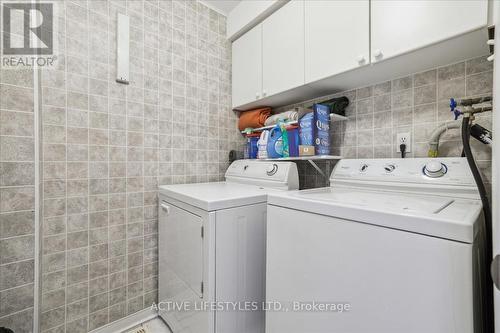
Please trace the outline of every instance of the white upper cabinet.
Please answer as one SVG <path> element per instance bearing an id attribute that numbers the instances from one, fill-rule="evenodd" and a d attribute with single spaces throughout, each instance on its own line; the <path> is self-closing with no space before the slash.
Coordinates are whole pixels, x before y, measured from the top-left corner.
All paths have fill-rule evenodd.
<path id="1" fill-rule="evenodd" d="M 320 91 L 325 92 L 335 89 L 351 89 L 355 87 L 385 80 L 398 75 L 402 76 L 411 73 L 481 55 L 487 52 L 485 27 L 488 23 L 488 0 L 280 0 L 266 0 L 266 4 L 241 6 L 240 11 L 234 13 L 235 22 L 246 27 L 249 19 L 245 8 L 254 8 L 260 13 L 252 22 L 258 25 L 238 38 L 240 32 L 234 36 L 232 59 L 232 73 L 233 107 L 242 110 L 267 105 L 272 106 L 290 104 L 306 97 L 310 98 Z M 376 63 L 387 59 L 391 59 L 382 65 Z"/>
<path id="2" fill-rule="evenodd" d="M 240 2 L 227 14 L 227 27 L 226 31 L 228 40 L 232 41 L 237 39 L 252 27 L 257 25 L 263 21 L 267 17 L 273 13 L 287 2 L 289 0 L 262 0 L 254 1 L 245 0 Z"/>
<path id="3" fill-rule="evenodd" d="M 345 1 L 311 0 L 305 2 L 305 82 L 309 83 L 362 66 L 370 63 L 369 46 L 369 0 Z"/>
<path id="4" fill-rule="evenodd" d="M 487 0 L 456 1 L 444 0 L 407 0 L 403 1 L 385 0 L 372 0 L 371 5 L 371 28 L 372 62 L 383 60 L 463 34 L 485 26 L 487 22 L 487 15 L 488 5 Z"/>
<path id="5" fill-rule="evenodd" d="M 304 1 L 292 0 L 275 12 L 262 23 L 263 49 L 263 97 L 270 96 L 305 84 L 304 75 Z"/>
<path id="6" fill-rule="evenodd" d="M 248 32 L 232 43 L 232 102 L 233 106 L 237 106 L 249 103 L 262 98 L 262 26 L 258 25 Z"/>

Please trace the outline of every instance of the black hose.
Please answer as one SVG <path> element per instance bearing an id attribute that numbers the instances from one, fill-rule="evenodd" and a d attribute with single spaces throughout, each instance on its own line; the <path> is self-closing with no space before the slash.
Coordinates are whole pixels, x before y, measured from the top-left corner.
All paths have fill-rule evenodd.
<path id="1" fill-rule="evenodd" d="M 461 135 L 462 133 L 463 150 L 479 192 L 482 203 L 484 215 L 485 231 L 484 242 L 485 252 L 484 257 L 485 261 L 484 266 L 486 270 L 485 281 L 483 281 L 484 288 L 482 296 L 484 312 L 483 332 L 487 333 L 494 332 L 494 328 L 493 293 L 493 284 L 489 275 L 489 268 L 492 261 L 492 215 L 486 189 L 483 182 L 482 178 L 471 151 L 470 144 L 470 117 L 463 117 Z"/>

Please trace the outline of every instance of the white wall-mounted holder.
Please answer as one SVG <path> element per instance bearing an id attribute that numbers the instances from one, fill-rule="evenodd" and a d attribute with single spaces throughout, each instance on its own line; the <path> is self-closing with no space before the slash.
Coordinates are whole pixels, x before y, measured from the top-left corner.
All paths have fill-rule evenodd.
<path id="1" fill-rule="evenodd" d="M 130 73 L 129 64 L 129 43 L 130 27 L 129 17 L 125 15 L 118 13 L 117 16 L 117 70 L 116 82 L 124 84 L 129 84 L 129 77 Z"/>

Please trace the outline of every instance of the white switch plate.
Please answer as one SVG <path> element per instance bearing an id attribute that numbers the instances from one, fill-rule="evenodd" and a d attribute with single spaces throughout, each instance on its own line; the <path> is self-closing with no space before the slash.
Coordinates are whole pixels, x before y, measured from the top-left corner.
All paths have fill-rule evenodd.
<path id="1" fill-rule="evenodd" d="M 406 132 L 404 133 L 398 133 L 397 136 L 396 146 L 397 150 L 395 151 L 400 152 L 401 152 L 400 147 L 401 144 L 406 144 L 406 153 L 411 152 L 411 134 L 410 132 Z"/>

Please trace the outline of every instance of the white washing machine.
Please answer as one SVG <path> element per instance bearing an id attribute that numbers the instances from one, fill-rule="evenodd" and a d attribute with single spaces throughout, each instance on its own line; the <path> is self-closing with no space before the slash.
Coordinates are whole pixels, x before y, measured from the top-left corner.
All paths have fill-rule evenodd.
<path id="1" fill-rule="evenodd" d="M 260 308 L 265 299 L 265 252 L 267 196 L 269 192 L 280 192 L 298 189 L 299 182 L 296 164 L 289 162 L 274 163 L 263 161 L 239 160 L 232 163 L 225 174 L 226 182 L 160 186 L 159 226 L 159 313 L 175 333 L 264 333 L 264 310 L 254 310 L 256 305 Z"/>
<path id="2" fill-rule="evenodd" d="M 483 222 L 480 198 L 466 160 L 461 158 L 444 158 L 440 159 L 406 159 L 340 160 L 330 177 L 331 187 L 319 189 L 269 195 L 267 233 L 267 276 L 266 297 L 268 301 L 276 301 L 288 311 L 267 311 L 266 316 L 266 333 L 328 333 L 469 333 L 481 331 L 480 285 L 482 270 L 478 268 L 483 253 L 481 245 Z"/>

